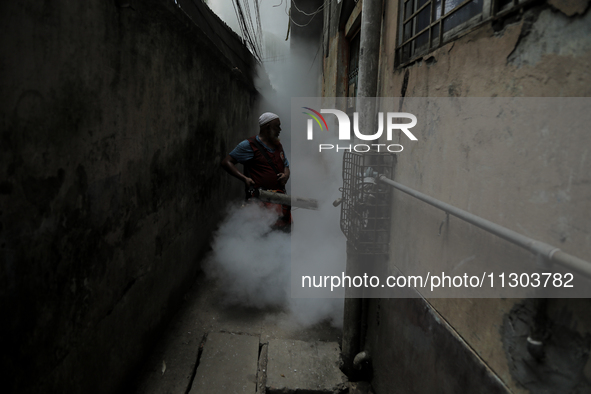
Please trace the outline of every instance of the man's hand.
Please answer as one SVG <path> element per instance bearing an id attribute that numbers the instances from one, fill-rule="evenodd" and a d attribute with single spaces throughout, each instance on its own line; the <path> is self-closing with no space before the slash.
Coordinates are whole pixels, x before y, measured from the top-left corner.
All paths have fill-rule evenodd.
<path id="1" fill-rule="evenodd" d="M 246 186 L 250 189 L 250 188 L 254 188 L 255 184 L 255 183 L 251 178 L 247 177 L 245 177 L 244 182 Z"/>
<path id="2" fill-rule="evenodd" d="M 289 178 L 289 175 L 284 173 L 279 173 L 281 174 L 277 174 L 279 183 L 284 186 L 287 182 Z"/>
<path id="3" fill-rule="evenodd" d="M 229 174 L 238 179 L 244 182 L 248 188 L 254 188 L 255 182 L 251 178 L 247 177 L 239 171 L 236 167 L 237 161 L 229 155 L 228 155 L 222 160 L 221 165 Z"/>

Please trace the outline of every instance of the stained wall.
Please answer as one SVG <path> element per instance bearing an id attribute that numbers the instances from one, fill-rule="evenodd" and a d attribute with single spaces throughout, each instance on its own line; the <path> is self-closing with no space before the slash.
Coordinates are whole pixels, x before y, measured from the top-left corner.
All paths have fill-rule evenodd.
<path id="1" fill-rule="evenodd" d="M 252 109 L 258 96 L 252 82 L 254 61 L 240 39 L 200 2 L 146 1 L 30 2 L 4 2 L 1 7 L 0 114 L 0 298 L 2 314 L 2 369 L 9 392 L 66 392 L 111 393 L 121 390 L 181 301 L 184 294 L 194 282 L 212 233 L 228 201 L 241 195 L 239 184 L 219 170 L 220 159 L 257 124 Z"/>
<path id="2" fill-rule="evenodd" d="M 439 299 L 370 299 L 365 347 L 373 354 L 373 385 L 379 394 L 395 391 L 424 393 L 439 392 L 571 392 L 590 389 L 591 365 L 588 360 L 591 321 L 587 312 L 591 306 L 588 300 L 548 300 L 546 328 L 552 333 L 548 340 L 548 352 L 558 356 L 537 363 L 525 349 L 525 341 L 530 332 L 537 306 L 533 300 L 499 298 Z M 461 133 L 431 128 L 414 144 L 403 137 L 398 141 L 406 148 L 398 156 L 394 180 L 409 187 L 591 262 L 590 189 L 589 134 L 580 126 L 572 129 L 530 127 L 515 135 L 475 129 Z M 395 53 L 399 1 L 384 1 L 378 91 L 379 97 L 412 98 L 583 97 L 591 96 L 591 16 L 588 2 L 536 2 L 506 18 L 484 23 L 409 64 L 401 66 L 395 63 Z M 453 217 L 448 220 L 445 213 L 400 192 L 394 192 L 392 202 L 392 225 L 389 268 L 391 272 L 410 270 L 415 265 L 442 266 L 450 270 L 478 262 L 486 267 L 506 267 L 537 264 L 536 256 Z M 347 31 L 330 35 L 331 44 L 325 63 L 324 91 L 326 96 L 339 92 L 338 69 L 345 76 L 347 65 L 337 53 Z M 570 371 L 568 377 L 558 376 L 566 370 Z"/>

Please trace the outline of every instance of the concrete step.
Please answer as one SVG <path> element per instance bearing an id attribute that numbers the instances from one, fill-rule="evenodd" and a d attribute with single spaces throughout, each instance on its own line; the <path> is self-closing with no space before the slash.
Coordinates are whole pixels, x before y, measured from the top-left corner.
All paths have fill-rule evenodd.
<path id="1" fill-rule="evenodd" d="M 349 389 L 348 394 L 374 394 L 370 383 L 368 382 L 350 382 L 349 385 Z"/>
<path id="2" fill-rule="evenodd" d="M 259 337 L 255 336 L 226 333 L 209 333 L 207 337 L 191 389 L 189 394 L 211 394 L 215 393 L 224 394 L 255 394 L 257 385 L 257 373 L 259 353 Z"/>
<path id="3" fill-rule="evenodd" d="M 340 350 L 338 344 L 334 342 L 308 342 L 293 340 L 285 340 L 275 339 L 269 341 L 267 350 L 268 354 L 266 377 L 266 394 L 288 394 L 292 393 L 303 394 L 330 394 L 344 392 L 347 387 L 347 377 L 339 370 L 340 356 Z"/>

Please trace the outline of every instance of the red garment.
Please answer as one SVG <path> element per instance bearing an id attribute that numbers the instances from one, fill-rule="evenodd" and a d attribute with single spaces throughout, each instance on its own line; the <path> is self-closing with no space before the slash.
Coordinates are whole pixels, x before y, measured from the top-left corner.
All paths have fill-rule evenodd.
<path id="1" fill-rule="evenodd" d="M 278 173 L 283 173 L 285 169 L 284 161 L 285 155 L 281 143 L 275 147 L 274 152 L 266 151 L 276 168 L 278 172 L 275 171 L 264 156 L 255 142 L 256 135 L 247 139 L 254 153 L 254 158 L 244 163 L 245 171 L 245 175 L 251 178 L 255 183 L 255 188 L 260 188 L 281 193 L 285 193 L 284 187 L 278 180 Z M 285 205 L 263 202 L 262 204 L 268 208 L 274 210 L 280 216 L 274 227 L 288 232 L 292 223 L 291 207 Z"/>
<path id="2" fill-rule="evenodd" d="M 259 149 L 255 141 L 256 135 L 247 139 L 254 153 L 254 158 L 244 163 L 245 171 L 245 175 L 251 178 L 255 183 L 255 188 L 261 188 L 267 190 L 284 190 L 284 186 L 278 181 L 278 173 L 283 173 L 285 169 L 284 162 L 285 155 L 281 144 L 275 148 L 274 152 L 266 151 L 275 166 L 278 172 L 275 171 L 270 165 Z"/>

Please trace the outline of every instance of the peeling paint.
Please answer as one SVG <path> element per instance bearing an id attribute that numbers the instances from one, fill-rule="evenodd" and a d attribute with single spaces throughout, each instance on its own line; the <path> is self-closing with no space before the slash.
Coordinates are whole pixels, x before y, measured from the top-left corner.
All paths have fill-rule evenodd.
<path id="1" fill-rule="evenodd" d="M 571 17 L 575 15 L 581 15 L 585 13 L 589 7 L 591 1 L 587 0 L 548 0 L 548 4 L 555 8 L 559 10 L 567 16 Z"/>
<path id="2" fill-rule="evenodd" d="M 523 25 L 520 39 L 514 50 L 508 58 L 508 62 L 518 67 L 537 65 L 545 55 L 552 54 L 560 56 L 568 56 L 573 57 L 591 51 L 591 16 L 589 12 L 582 18 L 569 18 L 561 14 L 554 13 L 548 9 L 542 11 L 533 23 Z M 568 40 L 563 39 L 568 36 Z"/>

